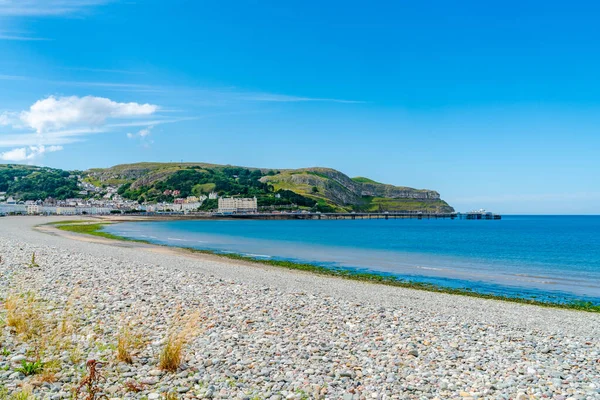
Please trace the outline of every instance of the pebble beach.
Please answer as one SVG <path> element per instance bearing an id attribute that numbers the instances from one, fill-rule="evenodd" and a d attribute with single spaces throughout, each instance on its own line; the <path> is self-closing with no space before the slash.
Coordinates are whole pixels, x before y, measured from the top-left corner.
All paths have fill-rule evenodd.
<path id="1" fill-rule="evenodd" d="M 54 217 L 0 217 L 0 297 L 2 304 L 0 356 L 0 387 L 7 396 L 27 392 L 33 399 L 70 399 L 86 374 L 86 361 L 92 359 L 101 362 L 99 389 L 109 399 L 272 399 L 557 399 L 600 399 L 600 314 L 540 307 L 351 281 L 143 244 L 85 237 L 48 228 L 36 230 L 35 226 L 61 219 Z M 6 322 L 6 300 L 23 297 L 25 293 L 34 298 L 42 319 L 56 329 L 52 321 L 70 321 L 60 341 L 25 338 Z M 160 355 L 169 337 L 185 331 L 181 364 L 174 371 L 161 368 Z M 135 340 L 131 342 L 131 361 L 117 360 L 118 340 L 125 328 Z M 40 379 L 41 374 L 26 375 L 21 369 L 23 361 L 38 361 L 56 368 Z"/>

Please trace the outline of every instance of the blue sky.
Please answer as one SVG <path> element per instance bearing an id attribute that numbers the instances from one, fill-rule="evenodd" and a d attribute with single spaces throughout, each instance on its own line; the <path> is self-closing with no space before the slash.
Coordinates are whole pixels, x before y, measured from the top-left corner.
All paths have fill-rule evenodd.
<path id="1" fill-rule="evenodd" d="M 462 211 L 481 207 L 504 213 L 598 214 L 600 199 L 600 79 L 599 24 L 600 6 L 595 2 L 453 2 L 251 1 L 0 0 L 0 162 L 26 163 L 71 169 L 84 169 L 140 161 L 198 161 L 273 168 L 324 166 L 388 183 L 438 190 L 449 203 Z"/>

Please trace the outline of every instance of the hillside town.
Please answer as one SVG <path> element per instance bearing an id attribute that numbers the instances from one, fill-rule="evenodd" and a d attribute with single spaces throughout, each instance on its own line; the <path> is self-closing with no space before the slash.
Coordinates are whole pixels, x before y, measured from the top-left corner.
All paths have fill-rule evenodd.
<path id="1" fill-rule="evenodd" d="M 206 200 L 217 200 L 218 208 L 214 210 L 208 210 L 223 214 L 246 213 L 253 213 L 258 212 L 257 197 L 248 198 L 220 197 L 216 192 L 212 192 L 207 195 L 180 197 L 180 190 L 164 190 L 164 195 L 173 197 L 173 202 L 142 203 L 124 198 L 118 194 L 119 187 L 112 185 L 104 187 L 99 187 L 78 178 L 79 197 L 60 200 L 49 197 L 43 199 L 22 201 L 4 192 L 0 192 L 0 215 L 101 215 L 129 213 L 163 213 L 186 214 L 199 212 L 201 207 Z"/>

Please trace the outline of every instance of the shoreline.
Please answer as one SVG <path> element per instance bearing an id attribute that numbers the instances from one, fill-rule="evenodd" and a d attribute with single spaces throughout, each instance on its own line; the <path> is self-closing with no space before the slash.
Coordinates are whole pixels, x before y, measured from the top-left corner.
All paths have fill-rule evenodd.
<path id="1" fill-rule="evenodd" d="M 218 251 L 197 249 L 188 247 L 157 244 L 150 241 L 133 239 L 115 235 L 101 231 L 102 226 L 126 221 L 112 220 L 104 223 L 89 224 L 82 221 L 69 221 L 47 224 L 54 228 L 65 231 L 117 241 L 142 243 L 155 246 L 174 249 L 197 254 L 202 254 L 243 262 L 266 265 L 311 273 L 318 275 L 405 288 L 432 292 L 518 303 L 544 307 L 568 309 L 596 313 L 600 313 L 600 305 L 588 301 L 580 300 L 560 302 L 545 301 L 516 296 L 509 296 L 477 292 L 472 290 L 456 288 L 409 280 L 384 274 L 352 271 L 340 268 L 334 269 L 316 264 L 295 262 L 286 260 L 265 260 L 243 255 L 238 253 L 223 253 Z M 127 222 L 135 222 L 140 220 L 128 219 Z"/>
<path id="2" fill-rule="evenodd" d="M 596 314 L 367 283 L 151 245 L 80 235 L 47 227 L 47 233 L 32 228 L 37 224 L 67 220 L 66 218 L 4 218 L 0 223 L 0 319 L 13 325 L 1 326 L 0 389 L 16 395 L 29 389 L 38 399 L 68 398 L 85 375 L 85 360 L 92 358 L 102 362 L 99 391 L 112 399 L 195 398 L 325 400 L 488 398 L 600 398 L 600 342 L 600 314 Z M 160 356 L 173 330 L 191 321 L 192 333 L 183 347 L 182 362 L 173 370 L 162 369 Z M 5 316 L 15 301 L 26 301 L 19 310 L 29 310 L 29 322 L 20 328 L 36 327 L 26 339 Z M 130 332 L 131 360 L 127 362 L 117 359 L 123 332 Z M 43 363 L 43 372 L 23 375 L 20 360 Z M 31 266 L 34 253 L 36 266 Z"/>

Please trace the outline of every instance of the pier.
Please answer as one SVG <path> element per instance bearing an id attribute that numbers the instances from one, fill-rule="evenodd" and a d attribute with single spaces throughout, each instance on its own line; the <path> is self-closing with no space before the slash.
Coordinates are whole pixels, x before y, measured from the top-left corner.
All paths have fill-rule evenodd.
<path id="1" fill-rule="evenodd" d="M 425 213 L 403 212 L 387 212 L 363 213 L 359 212 L 343 213 L 314 213 L 263 213 L 241 214 L 212 214 L 213 218 L 251 219 L 294 219 L 317 220 L 330 220 L 349 219 L 353 220 L 360 219 L 441 219 L 490 220 L 500 220 L 501 216 L 497 214 L 487 213 Z"/>

